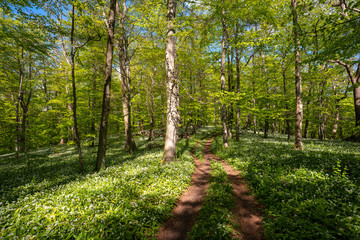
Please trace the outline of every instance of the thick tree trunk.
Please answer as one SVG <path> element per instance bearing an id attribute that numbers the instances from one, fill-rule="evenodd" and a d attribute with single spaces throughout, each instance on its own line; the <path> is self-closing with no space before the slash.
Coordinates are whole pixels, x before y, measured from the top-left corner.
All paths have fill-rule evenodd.
<path id="1" fill-rule="evenodd" d="M 114 39 L 115 20 L 116 12 L 116 0 L 110 0 L 110 10 L 108 24 L 107 50 L 106 53 L 105 76 L 105 81 L 103 95 L 102 115 L 101 118 L 99 134 L 99 143 L 97 155 L 97 159 L 96 166 L 95 170 L 98 171 L 106 167 L 105 163 L 107 140 L 107 135 L 108 121 L 110 109 L 110 90 L 111 86 L 112 64 L 113 57 Z"/>
<path id="2" fill-rule="evenodd" d="M 73 3 L 72 8 L 72 15 L 71 20 L 72 18 L 71 34 L 70 38 L 71 50 L 70 48 L 71 54 L 70 58 L 71 64 L 71 70 L 72 86 L 73 104 L 72 104 L 74 131 L 74 137 L 76 144 L 78 152 L 79 162 L 79 167 L 80 171 L 83 171 L 83 164 L 82 157 L 81 142 L 78 129 L 77 116 L 77 102 L 76 89 L 75 68 L 75 57 L 74 40 L 75 20 L 75 7 Z"/>
<path id="3" fill-rule="evenodd" d="M 299 28 L 298 21 L 297 4 L 297 0 L 291 0 L 293 9 L 292 8 L 293 18 L 293 33 L 295 49 L 295 74 L 296 96 L 296 111 L 295 134 L 295 143 L 294 150 L 303 150 L 302 135 L 303 112 L 302 86 L 301 71 L 301 64 L 300 43 Z"/>
<path id="4" fill-rule="evenodd" d="M 226 41 L 226 36 L 227 38 L 226 30 L 225 15 L 225 11 L 223 8 L 222 13 L 222 25 L 223 29 L 222 40 L 222 46 L 221 65 L 221 89 L 223 93 L 224 93 L 226 89 L 225 84 L 225 67 L 226 49 L 226 45 L 225 47 Z M 228 138 L 227 119 L 226 109 L 226 105 L 227 104 L 223 103 L 221 109 L 221 117 L 223 132 L 223 143 L 225 148 L 229 148 Z"/>
<path id="5" fill-rule="evenodd" d="M 179 105 L 179 89 L 177 72 L 176 65 L 176 44 L 174 24 L 175 16 L 176 12 L 177 0 L 167 0 L 167 38 L 165 50 L 165 64 L 167 83 L 167 112 L 166 131 L 164 152 L 162 162 L 171 162 L 176 160 L 176 144 L 178 136 L 178 125 L 180 118 L 178 109 Z"/>

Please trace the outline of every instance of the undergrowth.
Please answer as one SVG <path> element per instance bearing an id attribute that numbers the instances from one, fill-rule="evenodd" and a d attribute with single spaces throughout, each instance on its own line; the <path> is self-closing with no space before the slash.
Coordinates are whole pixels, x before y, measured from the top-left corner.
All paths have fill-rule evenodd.
<path id="1" fill-rule="evenodd" d="M 171 210 L 181 193 L 189 186 L 194 166 L 190 151 L 197 141 L 207 135 L 213 128 L 199 130 L 199 133 L 189 139 L 181 139 L 177 146 L 177 161 L 167 164 L 161 164 L 163 145 L 163 138 L 158 138 L 151 142 L 141 138 L 135 139 L 139 149 L 133 156 L 124 151 L 123 140 L 116 138 L 110 138 L 107 154 L 107 169 L 98 173 L 93 172 L 96 156 L 96 148 L 84 148 L 85 173 L 78 173 L 77 158 L 74 148 L 65 146 L 40 149 L 21 156 L 17 162 L 12 155 L 0 156 L 0 194 L 0 238 L 7 239 L 143 239 L 155 239 L 159 228 L 170 215 Z"/>
<path id="2" fill-rule="evenodd" d="M 215 161 L 211 161 L 211 176 L 209 182 L 209 187 L 203 205 L 195 219 L 195 224 L 188 235 L 189 239 L 232 239 L 233 236 L 237 227 L 235 223 L 235 218 L 231 212 L 231 211 L 234 206 L 234 193 L 233 188 L 221 163 Z"/>
<path id="3" fill-rule="evenodd" d="M 249 133 L 243 133 L 239 142 L 230 140 L 230 149 L 224 150 L 221 138 L 217 138 L 212 146 L 212 151 L 221 158 L 225 159 L 236 169 L 242 171 L 258 200 L 265 206 L 264 217 L 265 237 L 269 239 L 360 239 L 360 172 L 359 143 L 309 140 L 304 141 L 304 151 L 293 151 L 293 143 L 280 136 L 265 139 Z"/>

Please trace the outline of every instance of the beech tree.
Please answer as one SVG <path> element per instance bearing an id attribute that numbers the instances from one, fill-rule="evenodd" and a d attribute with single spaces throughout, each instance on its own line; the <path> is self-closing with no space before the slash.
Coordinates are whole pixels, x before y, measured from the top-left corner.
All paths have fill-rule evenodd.
<path id="1" fill-rule="evenodd" d="M 108 32 L 107 41 L 106 59 L 105 70 L 105 80 L 103 94 L 102 114 L 101 118 L 99 134 L 99 144 L 98 148 L 96 166 L 95 170 L 98 171 L 106 167 L 105 163 L 106 153 L 107 139 L 108 121 L 110 109 L 110 92 L 112 73 L 113 50 L 114 46 L 115 21 L 116 13 L 116 0 L 110 0 L 109 10 L 109 18 L 104 20 L 106 24 Z"/>
<path id="2" fill-rule="evenodd" d="M 163 157 L 162 162 L 173 162 L 176 158 L 176 144 L 178 136 L 178 126 L 180 117 L 178 108 L 179 106 L 179 90 L 178 75 L 176 63 L 176 49 L 175 26 L 174 22 L 176 11 L 177 4 L 177 0 L 167 0 L 167 35 L 165 51 L 165 63 L 166 75 L 167 97 L 167 118 L 166 125 L 165 144 Z"/>

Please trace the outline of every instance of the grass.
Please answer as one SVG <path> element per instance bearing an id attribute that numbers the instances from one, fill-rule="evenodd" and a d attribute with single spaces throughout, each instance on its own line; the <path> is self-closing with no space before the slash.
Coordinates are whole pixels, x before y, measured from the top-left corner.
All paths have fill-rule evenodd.
<path id="1" fill-rule="evenodd" d="M 248 133 L 243 133 L 239 142 L 230 141 L 231 148 L 227 150 L 223 149 L 221 138 L 217 138 L 212 146 L 212 150 L 215 154 L 228 161 L 235 169 L 240 170 L 249 182 L 254 193 L 261 203 L 265 206 L 264 215 L 265 238 L 270 239 L 360 239 L 360 165 L 359 144 L 350 142 L 305 140 L 304 145 L 305 151 L 293 151 L 293 144 L 280 135 L 267 139 Z"/>
<path id="2" fill-rule="evenodd" d="M 232 239 L 235 233 L 237 227 L 235 223 L 235 218 L 231 212 L 234 206 L 234 190 L 221 163 L 215 161 L 211 161 L 211 176 L 209 182 L 209 187 L 203 205 L 195 219 L 195 224 L 188 236 L 189 239 Z"/>
<path id="3" fill-rule="evenodd" d="M 167 219 L 179 196 L 189 185 L 194 166 L 190 151 L 197 141 L 208 134 L 213 128 L 207 128 L 199 131 L 199 133 L 189 139 L 181 139 L 177 146 L 179 160 L 169 164 L 161 165 L 161 160 L 163 148 L 163 138 L 158 138 L 151 142 L 141 138 L 135 139 L 139 150 L 132 156 L 123 150 L 122 140 L 118 138 L 110 138 L 107 154 L 107 169 L 98 173 L 93 172 L 96 156 L 96 148 L 84 148 L 85 173 L 79 173 L 76 153 L 73 147 L 62 146 L 42 149 L 22 155 L 17 162 L 12 154 L 0 157 L 0 238 L 7 239 L 123 239 L 155 239 L 160 226 Z"/>

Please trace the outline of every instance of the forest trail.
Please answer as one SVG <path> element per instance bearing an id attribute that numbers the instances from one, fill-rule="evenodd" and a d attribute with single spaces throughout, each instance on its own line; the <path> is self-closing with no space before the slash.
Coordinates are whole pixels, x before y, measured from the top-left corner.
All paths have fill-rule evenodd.
<path id="1" fill-rule="evenodd" d="M 241 229 L 239 229 L 240 234 L 235 237 L 236 239 L 247 240 L 258 240 L 263 239 L 262 219 L 260 210 L 260 206 L 254 197 L 250 193 L 249 185 L 242 179 L 240 171 L 236 171 L 222 159 L 211 153 L 211 146 L 213 139 L 212 137 L 205 142 L 203 150 L 203 162 L 199 161 L 194 154 L 194 151 L 201 142 L 197 143 L 192 152 L 196 167 L 195 173 L 193 175 L 191 185 L 185 193 L 181 196 L 177 205 L 171 213 L 172 217 L 161 227 L 158 236 L 158 240 L 175 240 L 186 239 L 187 232 L 190 232 L 194 222 L 195 216 L 202 206 L 206 191 L 209 185 L 208 183 L 210 175 L 210 160 L 220 161 L 222 164 L 234 189 L 235 194 L 233 214 L 234 214 Z"/>
<path id="2" fill-rule="evenodd" d="M 192 176 L 191 186 L 188 189 L 188 190 L 181 195 L 177 205 L 171 213 L 172 217 L 160 228 L 158 236 L 158 240 L 176 240 L 185 239 L 188 232 L 191 231 L 192 227 L 194 224 L 194 220 L 197 213 L 203 204 L 204 196 L 205 198 L 206 191 L 209 185 L 208 183 L 210 175 L 210 163 L 207 159 L 202 162 L 197 158 L 195 157 L 194 152 L 196 148 L 201 142 L 200 142 L 195 145 L 192 151 L 192 155 L 194 159 L 196 167 L 195 171 Z"/>

